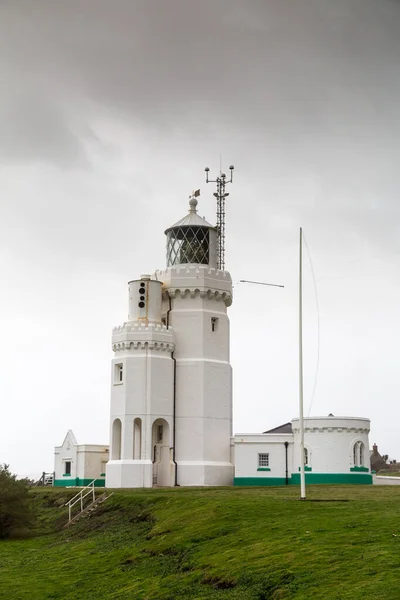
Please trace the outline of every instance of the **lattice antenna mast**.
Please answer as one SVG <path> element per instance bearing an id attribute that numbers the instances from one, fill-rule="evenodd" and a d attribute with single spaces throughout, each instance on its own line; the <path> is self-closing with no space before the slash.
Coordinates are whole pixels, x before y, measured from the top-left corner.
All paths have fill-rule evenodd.
<path id="1" fill-rule="evenodd" d="M 217 238 L 218 242 L 217 255 L 217 268 L 221 270 L 225 270 L 225 200 L 229 193 L 226 193 L 225 189 L 227 184 L 232 183 L 234 166 L 232 165 L 229 167 L 230 171 L 230 178 L 228 181 L 226 174 L 221 172 L 219 176 L 214 180 L 209 179 L 209 168 L 205 167 L 206 177 L 206 183 L 217 183 L 217 191 L 213 194 L 217 199 L 217 232 L 218 236 Z"/>

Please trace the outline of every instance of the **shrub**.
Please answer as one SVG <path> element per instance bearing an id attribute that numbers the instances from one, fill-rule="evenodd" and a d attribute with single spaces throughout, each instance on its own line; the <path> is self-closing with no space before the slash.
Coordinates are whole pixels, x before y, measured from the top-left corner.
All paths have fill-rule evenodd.
<path id="1" fill-rule="evenodd" d="M 26 480 L 18 480 L 16 475 L 13 475 L 9 470 L 9 466 L 5 464 L 0 465 L 0 539 L 4 539 L 19 536 L 26 534 L 28 527 L 32 524 L 33 516 L 30 500 L 28 496 L 29 490 Z"/>

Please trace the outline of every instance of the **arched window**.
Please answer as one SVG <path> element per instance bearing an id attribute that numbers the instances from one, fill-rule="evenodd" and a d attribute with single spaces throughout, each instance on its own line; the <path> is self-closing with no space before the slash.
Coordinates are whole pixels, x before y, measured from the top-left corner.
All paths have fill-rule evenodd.
<path id="1" fill-rule="evenodd" d="M 356 442 L 353 447 L 353 464 L 354 466 L 358 466 L 358 442 Z"/>
<path id="2" fill-rule="evenodd" d="M 122 425 L 120 419 L 116 418 L 114 421 L 112 427 L 112 437 L 111 460 L 121 460 L 121 435 Z"/>
<path id="3" fill-rule="evenodd" d="M 133 424 L 133 459 L 137 460 L 141 459 L 141 446 L 142 424 L 142 420 L 139 418 L 135 418 Z"/>
<path id="4" fill-rule="evenodd" d="M 364 442 L 358 441 L 354 443 L 353 450 L 353 465 L 356 466 L 366 466 L 364 465 L 365 459 L 365 447 L 363 443 Z"/>

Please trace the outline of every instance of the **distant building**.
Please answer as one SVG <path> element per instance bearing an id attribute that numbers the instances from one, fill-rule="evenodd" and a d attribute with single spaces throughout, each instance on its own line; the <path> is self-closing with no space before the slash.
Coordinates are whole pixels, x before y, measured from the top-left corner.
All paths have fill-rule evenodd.
<path id="1" fill-rule="evenodd" d="M 109 447 L 106 445 L 79 445 L 73 433 L 70 429 L 66 435 L 62 445 L 55 448 L 54 481 L 54 486 L 85 486 L 95 480 L 96 487 L 104 487 L 105 483 L 105 471 L 109 456 Z"/>
<path id="2" fill-rule="evenodd" d="M 376 472 L 377 473 L 382 470 L 390 469 L 388 468 L 391 467 L 387 464 L 385 458 L 382 457 L 378 451 L 378 447 L 376 443 L 374 443 L 372 450 L 370 454 L 370 466 L 371 470 Z"/>

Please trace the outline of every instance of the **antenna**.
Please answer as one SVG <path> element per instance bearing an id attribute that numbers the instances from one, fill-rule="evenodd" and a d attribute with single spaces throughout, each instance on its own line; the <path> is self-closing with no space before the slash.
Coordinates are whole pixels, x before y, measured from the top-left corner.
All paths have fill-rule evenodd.
<path id="1" fill-rule="evenodd" d="M 229 166 L 230 172 L 230 179 L 226 180 L 226 174 L 221 172 L 215 181 L 208 178 L 209 170 L 208 166 L 205 168 L 206 176 L 206 183 L 217 183 L 217 192 L 213 194 L 217 199 L 217 238 L 218 242 L 217 255 L 217 268 L 221 270 L 225 270 L 225 198 L 230 194 L 225 192 L 225 186 L 233 181 L 233 175 L 234 165 Z"/>

